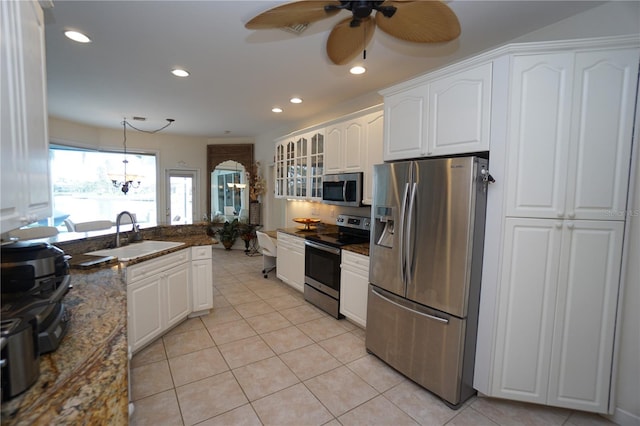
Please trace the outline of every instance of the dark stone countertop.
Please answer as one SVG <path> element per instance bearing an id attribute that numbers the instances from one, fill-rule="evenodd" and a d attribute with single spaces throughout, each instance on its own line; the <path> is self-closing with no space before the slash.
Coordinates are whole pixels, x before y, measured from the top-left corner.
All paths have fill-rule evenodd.
<path id="1" fill-rule="evenodd" d="M 298 227 L 284 228 L 279 228 L 276 230 L 293 236 L 304 238 L 308 235 L 338 232 L 338 228 L 336 225 L 320 224 L 316 227 L 314 227 L 310 230 L 302 230 Z M 369 243 L 362 243 L 360 244 L 355 244 L 347 245 L 340 247 L 344 250 L 354 252 L 362 255 L 369 256 Z M 272 235 L 273 231 L 266 231 Z"/>

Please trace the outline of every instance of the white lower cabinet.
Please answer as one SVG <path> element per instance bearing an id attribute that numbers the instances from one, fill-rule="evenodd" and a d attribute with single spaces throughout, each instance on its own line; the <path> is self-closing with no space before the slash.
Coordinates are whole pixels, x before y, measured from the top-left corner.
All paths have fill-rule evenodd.
<path id="1" fill-rule="evenodd" d="M 189 250 L 185 249 L 155 259 L 126 267 L 128 324 L 128 341 L 133 353 L 141 348 L 184 319 L 191 311 L 191 294 Z"/>
<path id="2" fill-rule="evenodd" d="M 342 250 L 341 273 L 340 306 L 340 313 L 362 327 L 366 327 L 366 318 L 368 293 L 369 257 L 344 250 Z"/>
<path id="3" fill-rule="evenodd" d="M 607 412 L 613 357 L 613 343 L 624 224 L 616 221 L 568 221 L 545 219 L 506 218 L 504 250 L 494 358 L 492 396 L 602 413 Z"/>
<path id="4" fill-rule="evenodd" d="M 197 316 L 207 314 L 213 306 L 213 275 L 212 250 L 212 246 L 198 246 L 191 248 L 191 271 L 192 293 L 192 312 L 189 316 Z"/>
<path id="5" fill-rule="evenodd" d="M 277 232 L 277 258 L 276 263 L 277 277 L 294 288 L 302 292 L 304 291 L 305 252 L 304 239 L 281 232 Z"/>

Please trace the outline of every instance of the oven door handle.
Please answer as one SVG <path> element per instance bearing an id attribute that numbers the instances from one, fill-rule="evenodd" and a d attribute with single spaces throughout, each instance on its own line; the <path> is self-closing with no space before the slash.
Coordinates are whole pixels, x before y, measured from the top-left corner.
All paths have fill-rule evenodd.
<path id="1" fill-rule="evenodd" d="M 309 241 L 305 241 L 305 245 L 316 249 L 331 253 L 336 255 L 340 255 L 341 249 L 328 246 Z"/>

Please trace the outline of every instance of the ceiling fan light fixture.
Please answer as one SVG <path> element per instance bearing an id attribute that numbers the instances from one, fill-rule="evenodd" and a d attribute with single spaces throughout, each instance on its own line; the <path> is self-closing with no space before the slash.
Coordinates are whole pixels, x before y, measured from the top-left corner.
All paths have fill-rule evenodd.
<path id="1" fill-rule="evenodd" d="M 92 40 L 86 35 L 78 31 L 72 30 L 66 30 L 64 33 L 65 36 L 70 39 L 79 43 L 90 43 Z"/>
<path id="2" fill-rule="evenodd" d="M 297 97 L 292 97 L 290 100 L 291 103 L 295 104 L 299 104 L 303 102 L 301 98 Z"/>
<path id="3" fill-rule="evenodd" d="M 180 68 L 176 68 L 171 71 L 172 74 L 177 77 L 187 77 L 191 74 L 189 72 L 185 70 Z"/>
<path id="4" fill-rule="evenodd" d="M 354 75 L 360 75 L 365 73 L 366 72 L 366 68 L 365 67 L 360 65 L 356 65 L 351 68 L 349 72 Z"/>

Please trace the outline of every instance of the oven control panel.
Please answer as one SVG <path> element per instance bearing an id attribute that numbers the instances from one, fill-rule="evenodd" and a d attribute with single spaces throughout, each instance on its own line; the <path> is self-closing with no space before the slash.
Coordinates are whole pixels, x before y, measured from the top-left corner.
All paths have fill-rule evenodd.
<path id="1" fill-rule="evenodd" d="M 370 227 L 370 218 L 368 217 L 354 216 L 342 214 L 337 216 L 336 222 L 338 226 L 340 226 L 358 229 L 365 230 L 369 231 Z"/>

